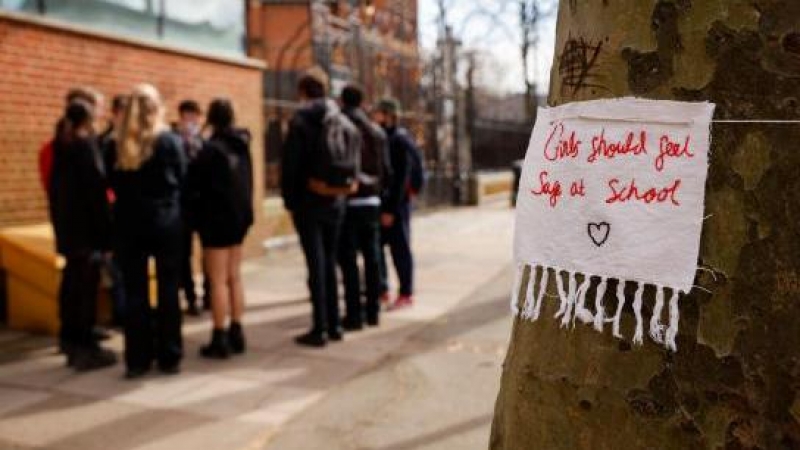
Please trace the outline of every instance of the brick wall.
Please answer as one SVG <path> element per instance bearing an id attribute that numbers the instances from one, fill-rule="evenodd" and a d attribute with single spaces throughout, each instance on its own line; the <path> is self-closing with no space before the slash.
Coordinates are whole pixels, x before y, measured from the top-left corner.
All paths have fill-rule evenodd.
<path id="1" fill-rule="evenodd" d="M 271 70 L 303 70 L 314 64 L 311 43 L 312 38 L 309 9 L 308 4 L 296 3 L 254 4 L 250 3 L 250 11 L 249 34 L 251 41 L 249 52 L 251 56 L 267 62 Z"/>
<path id="2" fill-rule="evenodd" d="M 0 227 L 47 221 L 45 197 L 39 182 L 37 165 L 38 151 L 42 143 L 51 137 L 55 122 L 62 111 L 64 93 L 74 85 L 88 85 L 97 88 L 109 98 L 118 93 L 127 93 L 133 85 L 142 82 L 152 83 L 160 90 L 166 102 L 170 120 L 175 119 L 177 105 L 182 99 L 193 98 L 206 105 L 215 96 L 228 96 L 234 101 L 240 125 L 250 129 L 255 140 L 252 146 L 256 186 L 263 186 L 263 145 L 262 78 L 260 65 L 246 60 L 236 61 L 213 58 L 83 31 L 35 19 L 0 12 Z M 264 232 L 257 224 L 248 245 L 250 255 L 256 250 Z M 261 213 L 262 190 L 257 188 L 257 212 Z"/>

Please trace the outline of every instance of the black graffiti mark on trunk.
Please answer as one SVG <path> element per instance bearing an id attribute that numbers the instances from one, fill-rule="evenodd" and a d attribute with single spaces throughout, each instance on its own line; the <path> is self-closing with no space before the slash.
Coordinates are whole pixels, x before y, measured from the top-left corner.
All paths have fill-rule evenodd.
<path id="1" fill-rule="evenodd" d="M 559 59 L 559 73 L 562 83 L 562 92 L 568 88 L 572 89 L 572 95 L 576 94 L 581 89 L 594 87 L 601 88 L 604 86 L 591 82 L 594 77 L 593 70 L 596 65 L 598 57 L 602 49 L 603 41 L 598 41 L 594 43 L 583 38 L 574 39 L 570 36 L 564 46 Z"/>

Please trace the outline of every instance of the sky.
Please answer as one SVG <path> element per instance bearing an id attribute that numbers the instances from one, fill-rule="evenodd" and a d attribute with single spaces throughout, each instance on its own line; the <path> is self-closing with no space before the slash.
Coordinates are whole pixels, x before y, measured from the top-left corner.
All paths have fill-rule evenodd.
<path id="1" fill-rule="evenodd" d="M 479 83 L 484 87 L 503 93 L 524 92 L 524 83 L 519 46 L 520 38 L 518 16 L 519 0 L 445 0 L 448 7 L 448 21 L 452 26 L 455 34 L 463 43 L 465 49 L 477 50 L 482 65 L 479 76 Z M 555 12 L 541 22 L 539 44 L 533 55 L 535 62 L 532 73 L 537 81 L 539 92 L 545 94 L 547 90 L 554 50 L 555 32 Z M 438 34 L 438 9 L 436 0 L 419 0 L 420 39 L 423 50 L 430 53 L 435 47 Z M 543 4 L 552 3 L 547 0 L 541 0 Z"/>

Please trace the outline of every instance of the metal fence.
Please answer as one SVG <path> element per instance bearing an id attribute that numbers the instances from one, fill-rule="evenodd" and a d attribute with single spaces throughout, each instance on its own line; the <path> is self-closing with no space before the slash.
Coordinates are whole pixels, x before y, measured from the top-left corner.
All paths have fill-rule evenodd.
<path id="1" fill-rule="evenodd" d="M 493 120 L 477 119 L 472 127 L 471 146 L 472 170 L 510 170 L 514 161 L 524 158 L 531 131 L 527 124 L 513 123 Z"/>

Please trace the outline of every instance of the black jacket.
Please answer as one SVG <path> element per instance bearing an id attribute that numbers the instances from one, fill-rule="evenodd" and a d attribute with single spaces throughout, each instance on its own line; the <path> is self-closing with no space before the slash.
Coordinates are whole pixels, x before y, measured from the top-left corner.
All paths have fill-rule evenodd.
<path id="1" fill-rule="evenodd" d="M 326 99 L 317 99 L 297 111 L 290 121 L 288 133 L 283 145 L 281 164 L 281 187 L 282 195 L 286 209 L 292 212 L 308 211 L 317 208 L 329 207 L 342 202 L 344 198 L 325 197 L 314 194 L 308 190 L 308 183 L 311 176 L 313 156 L 312 152 L 321 147 L 320 142 L 323 137 L 323 120 L 329 106 Z"/>
<path id="2" fill-rule="evenodd" d="M 126 240 L 133 236 L 149 236 L 155 233 L 173 232 L 182 226 L 181 211 L 182 193 L 185 183 L 187 165 L 180 138 L 172 132 L 164 131 L 156 138 L 151 157 L 141 165 L 140 169 L 134 171 L 122 170 L 116 167 L 117 155 L 116 143 L 112 143 L 107 155 L 111 184 L 116 196 L 116 202 L 114 207 L 115 229 L 120 239 Z"/>
<path id="3" fill-rule="evenodd" d="M 190 167 L 187 194 L 193 228 L 197 229 L 201 236 L 244 236 L 254 221 L 253 198 L 253 173 L 250 146 L 251 137 L 248 131 L 232 129 L 218 132 L 211 136 Z"/>
<path id="4" fill-rule="evenodd" d="M 366 169 L 364 162 L 366 158 L 375 158 L 374 164 L 379 168 L 378 173 L 374 174 L 361 173 L 359 179 L 360 183 L 358 192 L 350 198 L 362 198 L 375 196 L 384 197 L 385 192 L 392 182 L 392 168 L 389 153 L 388 139 L 384 130 L 376 123 L 372 121 L 361 108 L 346 108 L 342 111 L 358 128 L 363 137 L 362 156 L 362 172 Z M 369 151 L 374 151 L 376 155 L 366 155 Z M 368 132 L 370 136 L 363 136 Z M 370 149 L 370 143 L 374 148 Z"/>
<path id="5" fill-rule="evenodd" d="M 399 206 L 409 201 L 408 190 L 409 180 L 411 171 L 410 152 L 417 151 L 416 147 L 407 130 L 396 127 L 391 127 L 386 129 L 389 145 L 389 152 L 393 175 L 391 182 L 386 190 L 382 203 L 382 211 L 393 214 L 398 210 Z"/>
<path id="6" fill-rule="evenodd" d="M 73 254 L 110 249 L 110 210 L 106 191 L 108 186 L 104 172 L 100 151 L 95 138 L 74 138 L 70 140 L 60 135 L 53 143 L 53 164 L 49 194 L 50 204 L 50 212 L 55 234 L 57 251 L 61 254 L 68 256 Z"/>

